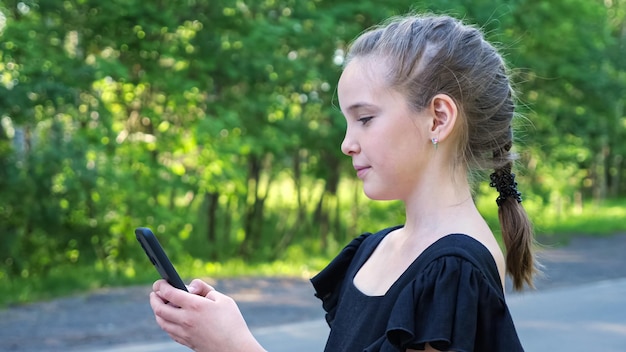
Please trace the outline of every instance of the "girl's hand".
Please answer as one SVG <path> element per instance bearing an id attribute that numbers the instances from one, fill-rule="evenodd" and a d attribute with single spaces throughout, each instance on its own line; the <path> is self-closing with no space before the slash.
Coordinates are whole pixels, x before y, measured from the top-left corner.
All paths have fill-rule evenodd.
<path id="1" fill-rule="evenodd" d="M 197 352 L 224 351 L 265 351 L 252 335 L 238 307 L 233 299 L 220 293 L 203 281 L 197 279 L 192 281 L 188 287 L 189 293 L 175 288 L 170 285 L 164 280 L 159 280 L 154 283 L 153 290 L 150 295 L 150 304 L 154 312 L 158 325 L 175 341 L 192 349 Z"/>

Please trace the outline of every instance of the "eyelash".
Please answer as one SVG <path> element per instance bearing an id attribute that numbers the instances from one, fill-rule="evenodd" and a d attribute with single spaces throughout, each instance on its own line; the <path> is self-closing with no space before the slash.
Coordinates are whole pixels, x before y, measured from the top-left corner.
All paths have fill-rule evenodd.
<path id="1" fill-rule="evenodd" d="M 366 125 L 373 117 L 374 116 L 367 116 L 365 117 L 360 118 L 356 121 L 358 121 L 362 123 L 362 125 Z"/>

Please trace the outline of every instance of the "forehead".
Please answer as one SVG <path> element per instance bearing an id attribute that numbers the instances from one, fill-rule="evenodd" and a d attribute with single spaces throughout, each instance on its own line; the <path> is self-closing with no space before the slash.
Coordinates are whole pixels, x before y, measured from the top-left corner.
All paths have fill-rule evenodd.
<path id="1" fill-rule="evenodd" d="M 343 71 L 338 83 L 337 91 L 340 108 L 346 114 L 351 106 L 360 105 L 379 105 L 389 99 L 396 99 L 400 98 L 401 94 L 389 86 L 386 72 L 388 66 L 382 59 L 372 58 L 356 58 L 349 62 Z"/>
<path id="2" fill-rule="evenodd" d="M 338 96 L 339 102 L 342 106 L 355 99 L 366 99 L 374 97 L 378 93 L 386 89 L 386 86 L 381 63 L 377 60 L 356 58 L 349 62 L 342 73 L 338 83 Z"/>

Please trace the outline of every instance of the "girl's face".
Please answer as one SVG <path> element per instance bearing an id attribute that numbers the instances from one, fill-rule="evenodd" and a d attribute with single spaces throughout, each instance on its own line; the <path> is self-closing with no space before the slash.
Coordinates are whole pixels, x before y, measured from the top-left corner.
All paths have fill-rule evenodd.
<path id="1" fill-rule="evenodd" d="M 384 78 L 385 67 L 382 62 L 369 59 L 356 58 L 347 65 L 338 83 L 338 96 L 341 109 L 347 121 L 346 134 L 341 147 L 343 153 L 352 157 L 352 161 L 358 177 L 363 180 L 365 193 L 369 198 L 381 200 L 406 199 L 415 191 L 430 155 L 434 149 L 428 137 L 429 119 L 426 112 L 418 113 L 411 109 L 404 95 L 388 86 Z"/>

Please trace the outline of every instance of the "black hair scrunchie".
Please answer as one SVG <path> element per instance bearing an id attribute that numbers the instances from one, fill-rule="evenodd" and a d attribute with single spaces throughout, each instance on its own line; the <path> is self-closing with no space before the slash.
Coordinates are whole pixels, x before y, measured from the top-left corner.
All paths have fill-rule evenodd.
<path id="1" fill-rule="evenodd" d="M 506 199 L 512 197 L 519 203 L 523 202 L 522 201 L 521 193 L 517 189 L 517 182 L 515 182 L 515 174 L 501 170 L 497 170 L 489 176 L 491 180 L 490 185 L 491 187 L 495 187 L 499 194 L 498 198 L 496 200 L 497 205 L 500 206 Z"/>

